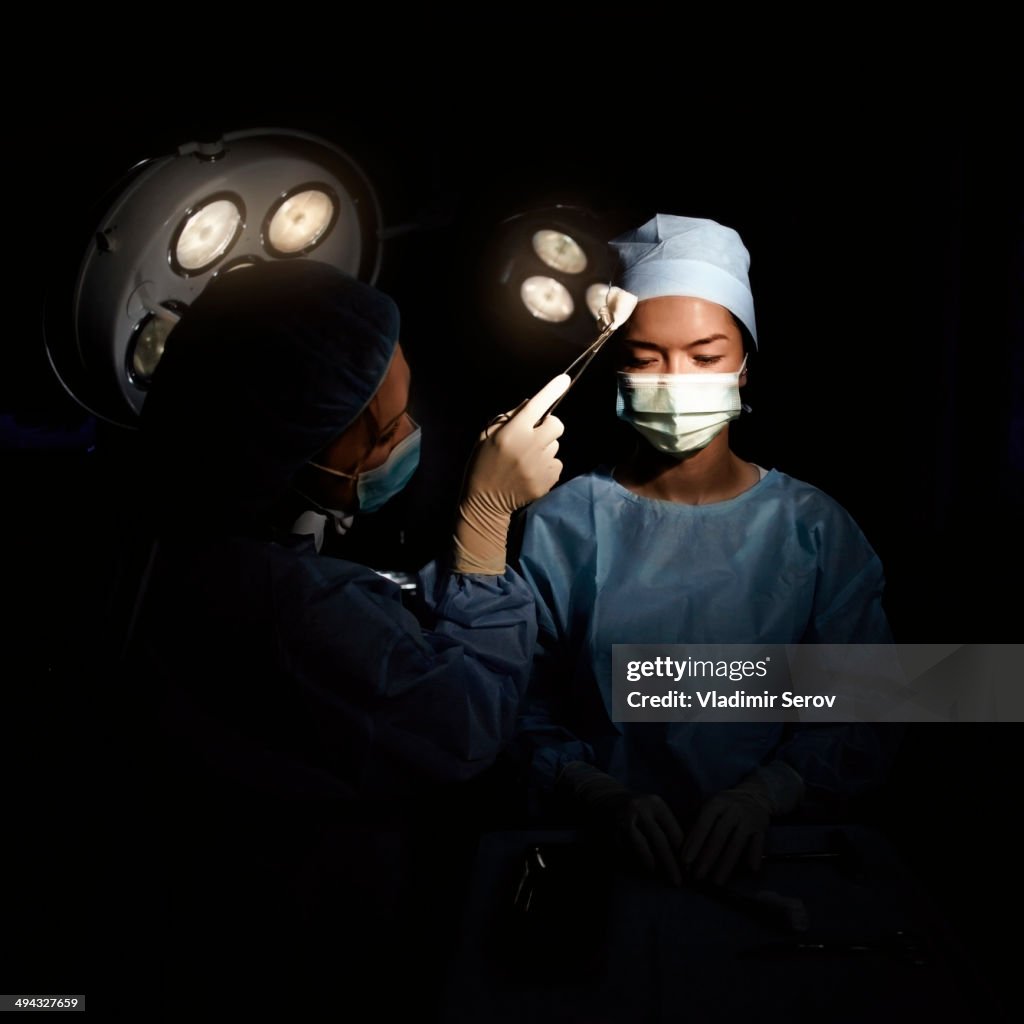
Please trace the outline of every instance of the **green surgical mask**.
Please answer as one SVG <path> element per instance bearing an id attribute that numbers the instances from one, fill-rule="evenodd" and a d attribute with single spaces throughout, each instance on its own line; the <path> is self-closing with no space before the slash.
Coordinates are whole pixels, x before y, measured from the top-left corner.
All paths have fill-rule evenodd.
<path id="1" fill-rule="evenodd" d="M 727 373 L 696 372 L 679 374 L 618 373 L 617 416 L 629 423 L 657 450 L 680 457 L 705 448 L 729 421 L 738 417 L 742 408 L 738 383 L 746 365 L 746 356 L 739 371 Z"/>

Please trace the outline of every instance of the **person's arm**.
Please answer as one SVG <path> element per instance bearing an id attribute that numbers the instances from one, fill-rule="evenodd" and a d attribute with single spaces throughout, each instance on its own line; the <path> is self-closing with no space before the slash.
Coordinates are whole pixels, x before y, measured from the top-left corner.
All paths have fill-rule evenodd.
<path id="1" fill-rule="evenodd" d="M 893 639 L 883 607 L 884 575 L 880 560 L 855 522 L 841 507 L 835 505 L 831 517 L 822 524 L 816 534 L 819 556 L 814 608 L 802 643 L 820 645 L 861 644 L 892 645 Z M 774 755 L 798 773 L 806 785 L 805 799 L 809 806 L 820 805 L 869 792 L 884 781 L 892 762 L 901 731 L 896 727 L 870 723 L 804 724 L 789 727 Z"/>
<path id="2" fill-rule="evenodd" d="M 454 538 L 453 568 L 428 567 L 420 575 L 420 595 L 430 621 L 427 629 L 402 605 L 395 585 L 354 566 L 301 564 L 292 579 L 279 581 L 282 647 L 287 669 L 317 704 L 360 719 L 361 731 L 370 735 L 370 746 L 361 759 L 366 785 L 394 789 L 419 780 L 454 781 L 473 776 L 491 765 L 513 732 L 516 711 L 527 681 L 537 633 L 533 597 L 522 578 L 506 567 L 507 527 L 512 512 L 547 492 L 557 480 L 562 466 L 556 457 L 562 422 L 543 413 L 568 385 L 569 378 L 560 374 L 512 413 L 504 415 L 482 435 L 468 467 Z"/>
<path id="3" fill-rule="evenodd" d="M 525 689 L 536 633 L 533 597 L 523 581 L 511 571 L 502 576 L 475 577 L 428 569 L 421 576 L 436 618 L 432 629 L 424 629 L 414 615 L 402 605 L 396 585 L 359 566 L 337 562 L 318 579 L 309 579 L 309 563 L 295 568 L 276 582 L 280 619 L 279 648 L 284 669 L 315 712 L 321 732 L 347 735 L 354 731 L 368 737 L 366 749 L 353 758 L 361 765 L 360 787 L 369 794 L 406 792 L 426 782 L 461 781 L 489 768 L 512 733 L 519 701 Z M 356 731 L 345 727 L 357 721 Z"/>
<path id="4" fill-rule="evenodd" d="M 767 830 L 773 820 L 804 807 L 827 806 L 839 797 L 860 794 L 881 784 L 890 764 L 898 736 L 893 730 L 871 724 L 802 724 L 786 727 L 782 740 L 761 766 L 735 786 L 712 797 L 703 805 L 681 851 L 684 865 L 698 879 L 710 877 L 719 884 L 726 881 L 740 862 L 756 870 L 760 860 Z M 829 501 L 820 517 L 810 526 L 809 534 L 819 551 L 813 610 L 803 642 L 811 644 L 888 644 L 893 641 L 882 605 L 884 582 L 880 561 L 852 519 L 839 505 Z"/>
<path id="5" fill-rule="evenodd" d="M 593 763 L 595 759 L 593 747 L 573 731 L 566 703 L 569 689 L 571 668 L 553 642 L 549 631 L 550 611 L 542 604 L 538 604 L 539 634 L 533 660 L 530 683 L 518 717 L 516 745 L 520 760 L 527 769 L 527 782 L 541 803 L 550 803 L 555 791 L 556 782 L 566 766 L 575 762 Z"/>
<path id="6" fill-rule="evenodd" d="M 799 803 L 809 808 L 822 807 L 871 792 L 884 782 L 896 751 L 901 730 L 896 726 L 879 723 L 846 723 L 833 725 L 819 724 L 792 725 L 786 732 L 774 756 L 794 770 L 804 783 L 805 791 Z"/>
<path id="7" fill-rule="evenodd" d="M 573 731 L 573 723 L 585 719 L 586 709 L 571 704 L 581 696 L 574 691 L 575 666 L 570 624 L 574 582 L 583 575 L 596 539 L 581 532 L 575 515 L 545 517 L 538 509 L 528 512 L 517 565 L 533 591 L 538 615 L 538 642 L 528 694 L 519 721 L 516 745 L 528 767 L 528 780 L 537 797 L 549 807 L 559 808 L 577 821 L 608 832 L 647 872 L 660 874 L 670 883 L 679 885 L 678 851 L 684 837 L 672 811 L 659 795 L 634 792 L 598 767 L 593 747 Z"/>
<path id="8" fill-rule="evenodd" d="M 586 557 L 579 547 L 588 542 L 559 515 L 548 516 L 538 509 L 532 508 L 524 514 L 522 537 L 515 553 L 515 568 L 530 588 L 535 602 L 538 629 L 529 687 L 518 719 L 516 747 L 520 760 L 526 769 L 528 784 L 544 804 L 551 801 L 560 772 L 571 762 L 594 763 L 595 757 L 591 745 L 575 733 L 572 723 L 580 711 L 571 707 L 574 671 L 572 643 L 568 620 L 575 570 Z"/>
<path id="9" fill-rule="evenodd" d="M 658 794 L 636 793 L 596 766 L 594 748 L 573 732 L 567 724 L 571 718 L 567 704 L 571 668 L 560 657 L 552 636 L 550 610 L 544 602 L 538 599 L 539 642 L 527 698 L 519 719 L 517 744 L 529 766 L 529 782 L 546 805 L 558 807 L 575 820 L 610 833 L 641 867 L 678 886 L 681 880 L 677 854 L 684 836 L 670 808 Z"/>

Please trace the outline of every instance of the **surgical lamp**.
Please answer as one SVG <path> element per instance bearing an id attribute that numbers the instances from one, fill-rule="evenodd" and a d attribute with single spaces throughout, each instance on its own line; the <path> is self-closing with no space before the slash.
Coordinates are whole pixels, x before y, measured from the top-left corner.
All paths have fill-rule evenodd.
<path id="1" fill-rule="evenodd" d="M 214 276 L 263 260 L 312 258 L 373 284 L 381 263 L 381 210 L 372 185 L 360 168 L 334 143 L 304 132 L 281 129 L 259 129 L 230 133 L 215 142 L 189 142 L 168 155 L 140 163 L 128 173 L 101 217 L 82 259 L 69 306 L 62 295 L 49 295 L 46 310 L 46 346 L 51 365 L 68 393 L 92 414 L 123 426 L 133 426 L 174 326 Z"/>
<path id="2" fill-rule="evenodd" d="M 500 327 L 508 340 L 519 346 L 545 346 L 560 349 L 583 349 L 593 341 L 596 321 L 607 297 L 613 262 L 605 240 L 608 233 L 600 219 L 582 207 L 561 205 L 522 212 L 502 222 L 496 246 L 498 287 L 490 302 L 500 313 Z"/>

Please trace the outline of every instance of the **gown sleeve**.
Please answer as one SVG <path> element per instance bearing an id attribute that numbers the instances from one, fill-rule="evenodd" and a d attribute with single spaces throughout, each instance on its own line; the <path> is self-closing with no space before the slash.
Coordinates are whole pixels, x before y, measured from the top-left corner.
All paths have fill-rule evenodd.
<path id="1" fill-rule="evenodd" d="M 818 549 L 818 566 L 812 615 L 802 642 L 809 644 L 891 644 L 893 640 L 882 602 L 884 578 L 881 562 L 854 520 L 834 501 L 808 532 Z M 901 731 L 896 725 L 869 723 L 827 725 L 799 725 L 788 727 L 776 754 L 804 778 L 810 803 L 860 795 L 883 783 L 896 752 Z"/>
<path id="2" fill-rule="evenodd" d="M 489 767 L 512 735 L 518 706 L 526 687 L 536 635 L 535 605 L 529 587 L 512 569 L 501 576 L 450 573 L 431 563 L 419 577 L 425 625 L 402 603 L 399 588 L 371 571 L 352 563 L 304 562 L 275 581 L 281 647 L 288 671 L 307 698 L 323 714 L 359 719 L 357 732 L 367 737 L 359 785 L 364 792 L 407 790 L 422 782 L 464 781 Z"/>
<path id="3" fill-rule="evenodd" d="M 520 759 L 528 765 L 528 783 L 542 794 L 551 793 L 560 770 L 571 761 L 595 762 L 593 748 L 567 727 L 577 715 L 578 708 L 573 706 L 573 666 L 567 655 L 573 567 L 578 564 L 580 552 L 573 550 L 571 537 L 562 536 L 557 522 L 540 517 L 531 507 L 526 514 L 521 546 L 516 566 L 533 592 L 537 611 L 538 631 L 531 678 L 519 718 L 516 746 Z"/>

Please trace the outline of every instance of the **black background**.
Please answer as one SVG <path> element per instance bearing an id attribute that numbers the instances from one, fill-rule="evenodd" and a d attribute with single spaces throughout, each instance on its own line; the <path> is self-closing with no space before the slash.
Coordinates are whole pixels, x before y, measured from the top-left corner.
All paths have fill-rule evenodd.
<path id="1" fill-rule="evenodd" d="M 83 417 L 49 374 L 39 327 L 44 290 L 60 299 L 95 225 L 96 205 L 111 182 L 142 157 L 165 153 L 181 142 L 254 126 L 302 127 L 345 147 L 375 182 L 387 225 L 426 223 L 386 245 L 379 285 L 398 299 L 413 378 L 413 412 L 424 425 L 423 468 L 406 494 L 354 537 L 378 566 L 415 567 L 443 547 L 465 455 L 483 421 L 526 396 L 568 361 L 561 349 L 523 359 L 496 341 L 497 326 L 486 296 L 495 227 L 507 216 L 554 202 L 585 204 L 617 231 L 661 212 L 711 217 L 739 229 L 749 250 L 761 345 L 748 398 L 755 410 L 734 432 L 742 454 L 823 487 L 854 515 L 884 562 L 888 611 L 899 642 L 1011 642 L 1019 638 L 1024 397 L 1021 196 L 1007 131 L 991 131 L 967 105 L 948 105 L 913 89 L 890 102 L 755 96 L 739 104 L 664 101 L 663 107 L 579 96 L 555 101 L 509 88 L 502 95 L 409 88 L 393 103 L 362 83 L 337 78 L 331 91 L 309 88 L 261 102 L 236 89 L 230 98 L 144 100 L 112 85 L 88 84 L 46 116 L 21 115 L 16 156 L 27 191 L 11 200 L 11 259 L 0 409 L 27 430 L 75 427 Z M 152 899 L 146 867 L 153 852 L 131 841 L 131 823 L 147 809 L 131 764 L 104 756 L 137 727 L 135 699 L 109 689 L 91 661 L 93 614 L 111 575 L 107 543 L 131 513 L 132 439 L 99 427 L 94 451 L 4 451 L 5 690 L 14 703 L 5 725 L 5 845 L 13 863 L 5 887 L 3 989 L 94 991 L 147 958 L 148 938 L 123 933 L 123 904 Z M 1018 725 L 912 728 L 881 815 L 886 825 L 999 988 L 1007 987 L 1012 954 L 989 927 L 993 906 L 1016 916 L 1019 876 L 1010 827 L 1019 806 Z M 603 459 L 616 430 L 606 367 L 597 366 L 561 408 L 567 477 Z"/>

